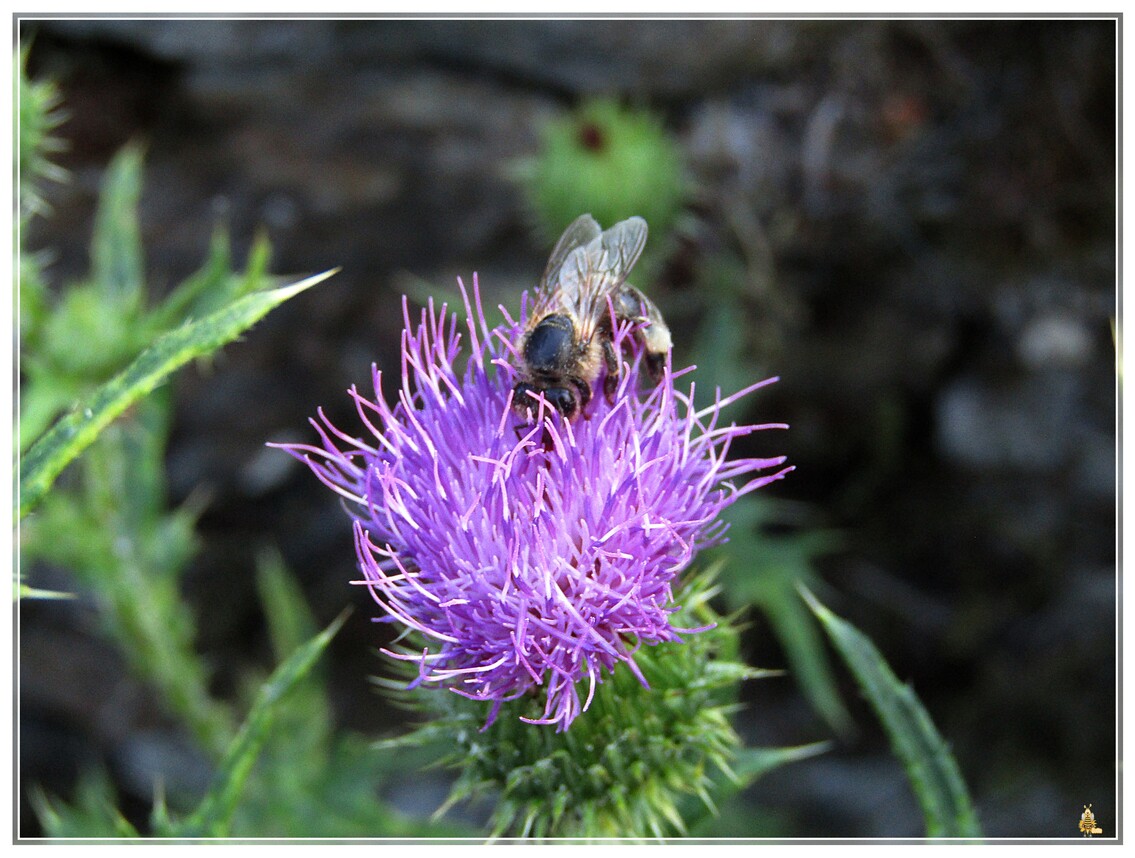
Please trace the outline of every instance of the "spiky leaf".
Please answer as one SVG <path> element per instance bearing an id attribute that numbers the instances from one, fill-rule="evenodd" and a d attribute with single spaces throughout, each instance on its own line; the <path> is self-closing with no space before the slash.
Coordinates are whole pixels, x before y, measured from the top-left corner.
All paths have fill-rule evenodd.
<path id="1" fill-rule="evenodd" d="M 284 696 L 304 679 L 344 621 L 346 615 L 342 615 L 321 633 L 298 649 L 277 668 L 261 688 L 243 725 L 227 751 L 212 785 L 198 808 L 190 817 L 166 834 L 181 837 L 208 836 L 225 836 L 242 791 L 260 751 L 267 740 Z"/>
<path id="2" fill-rule="evenodd" d="M 804 589 L 805 598 L 857 681 L 882 723 L 896 755 L 902 762 L 924 815 L 928 837 L 980 838 L 981 834 L 979 823 L 956 761 L 911 687 L 899 681 L 869 638 L 849 623 L 833 614 Z"/>
<path id="3" fill-rule="evenodd" d="M 121 373 L 96 391 L 85 407 L 79 407 L 63 418 L 30 449 L 21 462 L 19 516 L 23 517 L 36 505 L 66 465 L 88 447 L 103 429 L 133 403 L 153 390 L 174 370 L 195 358 L 207 355 L 236 338 L 276 306 L 332 275 L 335 271 L 329 271 L 277 289 L 244 296 L 223 309 L 195 322 L 188 323 L 162 336 Z"/>

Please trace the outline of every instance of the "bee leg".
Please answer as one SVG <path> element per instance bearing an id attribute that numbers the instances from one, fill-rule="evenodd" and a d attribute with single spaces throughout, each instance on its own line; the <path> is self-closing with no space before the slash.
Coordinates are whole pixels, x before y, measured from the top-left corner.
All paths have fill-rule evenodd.
<path id="1" fill-rule="evenodd" d="M 577 389 L 579 394 L 579 398 L 577 406 L 577 412 L 582 412 L 592 397 L 592 393 L 590 385 L 580 378 L 573 377 L 569 380 Z"/>
<path id="2" fill-rule="evenodd" d="M 605 338 L 602 342 L 603 355 L 606 367 L 606 374 L 604 380 L 604 393 L 609 403 L 613 404 L 615 395 L 621 376 L 621 366 L 611 341 Z"/>
<path id="3" fill-rule="evenodd" d="M 543 424 L 541 443 L 543 449 L 545 453 L 551 453 L 554 449 L 554 442 L 546 424 Z"/>
<path id="4" fill-rule="evenodd" d="M 517 416 L 530 422 L 534 419 L 537 408 L 537 400 L 530 396 L 528 392 L 537 393 L 537 389 L 532 385 L 526 382 L 521 382 L 514 386 L 512 407 L 514 412 Z"/>

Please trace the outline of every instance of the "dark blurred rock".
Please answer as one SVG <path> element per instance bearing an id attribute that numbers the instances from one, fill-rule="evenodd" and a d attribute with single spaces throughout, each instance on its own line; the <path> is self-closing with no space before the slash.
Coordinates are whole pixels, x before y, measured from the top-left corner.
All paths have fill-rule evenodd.
<path id="1" fill-rule="evenodd" d="M 939 404 L 939 442 L 945 456 L 968 468 L 1006 468 L 1023 471 L 1045 473 L 1060 469 L 1066 465 L 1075 440 L 1066 430 L 1078 405 L 1077 379 L 1063 374 L 1050 374 L 1025 379 L 1020 383 L 998 389 L 971 379 L 961 378 L 943 391 Z"/>

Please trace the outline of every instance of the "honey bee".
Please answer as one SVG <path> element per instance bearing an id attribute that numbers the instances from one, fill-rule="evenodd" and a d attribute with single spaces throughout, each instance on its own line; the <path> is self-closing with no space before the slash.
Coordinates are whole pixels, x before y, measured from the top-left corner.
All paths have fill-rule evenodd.
<path id="1" fill-rule="evenodd" d="M 648 224 L 640 217 L 631 217 L 605 230 L 587 213 L 569 225 L 553 248 L 536 293 L 535 305 L 516 347 L 522 362 L 521 379 L 514 387 L 514 406 L 521 416 L 537 406 L 530 393 L 538 393 L 568 420 L 580 414 L 593 396 L 592 388 L 605 367 L 604 392 L 610 401 L 618 385 L 622 367 L 614 346 L 614 326 L 627 321 L 638 325 L 633 335 L 643 351 L 644 366 L 653 379 L 659 379 L 672 338 L 658 308 L 638 289 L 625 281 L 645 246 Z"/>

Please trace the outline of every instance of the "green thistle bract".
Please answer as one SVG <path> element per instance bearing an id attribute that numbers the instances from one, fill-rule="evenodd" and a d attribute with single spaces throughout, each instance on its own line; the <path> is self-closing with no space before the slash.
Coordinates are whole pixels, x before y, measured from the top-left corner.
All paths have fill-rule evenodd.
<path id="1" fill-rule="evenodd" d="M 501 717 L 482 733 L 482 708 L 458 695 L 410 695 L 398 684 L 384 682 L 414 706 L 423 708 L 433 718 L 409 735 L 393 740 L 390 745 L 440 745 L 453 749 L 442 761 L 462 771 L 439 815 L 458 802 L 484 798 L 495 800 L 491 823 L 492 834 L 539 838 L 659 838 L 686 833 L 683 818 L 691 803 L 702 803 L 712 812 L 714 783 L 733 777 L 729 766 L 741 743 L 730 723 L 739 681 L 763 674 L 737 661 L 739 632 L 731 619 L 719 616 L 709 603 L 716 590 L 710 573 L 693 575 L 675 599 L 685 607 L 674 619 L 688 625 L 714 626 L 684 641 L 641 648 L 636 660 L 651 688 L 645 688 L 630 672 L 620 671 L 597 689 L 587 718 L 579 719 L 569 731 L 534 730 L 518 716 L 538 716 L 543 704 L 533 696 L 506 703 Z"/>

